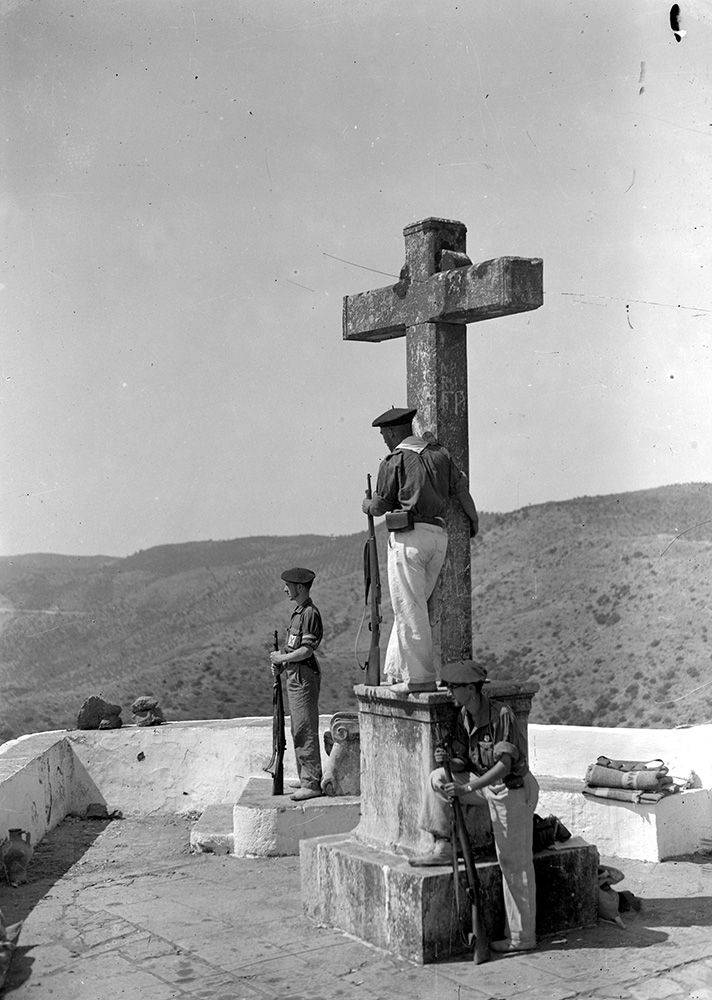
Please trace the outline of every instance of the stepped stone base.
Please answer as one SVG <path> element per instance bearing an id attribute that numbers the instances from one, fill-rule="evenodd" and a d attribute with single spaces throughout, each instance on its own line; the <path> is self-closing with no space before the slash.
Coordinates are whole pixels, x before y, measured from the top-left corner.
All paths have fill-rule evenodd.
<path id="1" fill-rule="evenodd" d="M 465 951 L 455 910 L 452 868 L 411 868 L 404 856 L 369 846 L 348 835 L 308 839 L 301 842 L 302 901 L 306 915 L 319 923 L 335 927 L 402 958 L 422 964 Z M 596 848 L 577 839 L 575 845 L 537 853 L 534 858 L 537 883 L 537 932 L 540 937 L 577 927 L 594 925 L 597 919 L 598 893 L 597 871 L 599 858 Z M 493 859 L 477 861 L 484 917 L 490 940 L 503 937 L 504 917 L 501 877 L 498 863 Z M 462 917 L 470 919 L 465 894 L 465 875 L 463 867 L 460 872 Z"/>
<path id="2" fill-rule="evenodd" d="M 236 857 L 299 855 L 300 840 L 309 837 L 347 833 L 359 823 L 361 796 L 324 796 L 299 802 L 291 801 L 290 796 L 295 789 L 286 789 L 284 796 L 272 796 L 272 778 L 251 778 L 233 808 L 232 823 L 234 841 L 233 852 Z"/>

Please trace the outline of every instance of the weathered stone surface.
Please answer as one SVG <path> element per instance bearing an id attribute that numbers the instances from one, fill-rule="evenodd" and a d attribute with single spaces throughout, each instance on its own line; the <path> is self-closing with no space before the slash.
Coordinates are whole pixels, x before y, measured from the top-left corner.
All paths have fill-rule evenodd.
<path id="1" fill-rule="evenodd" d="M 454 910 L 453 876 L 451 868 L 411 868 L 402 855 L 380 850 L 347 835 L 304 840 L 300 846 L 302 898 L 305 913 L 315 921 L 338 928 L 402 958 L 425 964 L 464 950 L 458 917 Z M 594 925 L 597 919 L 598 878 L 598 851 L 590 845 L 541 852 L 534 857 L 537 886 L 537 935 L 551 935 L 575 927 Z M 503 935 L 504 921 L 501 874 L 496 860 L 477 861 L 483 916 L 490 940 Z M 469 911 L 465 894 L 465 873 L 461 868 L 461 918 L 469 930 Z"/>
<path id="2" fill-rule="evenodd" d="M 321 784 L 322 791 L 329 796 L 360 795 L 360 731 L 358 713 L 340 712 L 331 717 L 330 729 L 324 736 L 324 742 L 327 753 Z"/>
<path id="3" fill-rule="evenodd" d="M 77 728 L 85 730 L 104 728 L 121 728 L 121 723 L 120 715 L 122 706 L 112 704 L 97 696 L 92 696 L 84 701 L 78 713 Z M 106 721 L 108 725 L 101 726 L 102 721 Z"/>
<path id="4" fill-rule="evenodd" d="M 156 699 L 151 696 L 141 696 L 134 700 L 131 707 L 135 724 L 142 727 L 156 726 L 165 723 L 165 716 Z"/>
<path id="5" fill-rule="evenodd" d="M 405 336 L 407 327 L 428 323 L 464 324 L 535 309 L 541 306 L 543 301 L 542 260 L 516 257 L 502 257 L 467 267 L 461 267 L 432 275 L 428 281 L 414 279 L 408 274 L 394 285 L 349 296 L 344 299 L 343 316 L 343 336 L 345 340 L 380 341 Z"/>
<path id="6" fill-rule="evenodd" d="M 457 713 L 455 704 L 445 691 L 414 696 L 388 688 L 360 685 L 354 689 L 358 699 L 361 737 L 361 820 L 356 831 L 357 838 L 390 851 L 399 850 L 418 854 L 432 845 L 430 835 L 423 833 L 418 824 L 425 783 L 431 770 L 435 767 L 434 751 L 438 741 L 438 726 L 452 731 Z M 501 681 L 487 685 L 489 697 L 507 702 L 513 708 L 525 734 L 532 697 L 538 688 L 537 683 L 523 684 Z M 490 841 L 490 825 L 487 810 L 471 810 L 473 839 L 477 847 L 485 847 Z"/>
<path id="7" fill-rule="evenodd" d="M 156 698 L 149 696 L 140 696 L 134 700 L 131 706 L 132 713 L 137 714 L 145 713 L 157 708 L 158 706 L 158 702 Z"/>

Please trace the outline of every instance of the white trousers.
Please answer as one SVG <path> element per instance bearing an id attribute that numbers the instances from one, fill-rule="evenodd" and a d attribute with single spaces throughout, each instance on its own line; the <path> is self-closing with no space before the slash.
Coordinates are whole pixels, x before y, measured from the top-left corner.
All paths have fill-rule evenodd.
<path id="1" fill-rule="evenodd" d="M 539 785 L 531 773 L 526 773 L 523 788 L 508 790 L 504 784 L 488 786 L 460 797 L 460 801 L 466 812 L 468 806 L 488 807 L 492 824 L 496 852 L 501 871 L 506 922 L 506 936 L 516 945 L 533 946 L 536 941 L 536 890 L 532 850 L 533 818 L 538 798 Z M 426 785 L 419 826 L 437 837 L 449 838 L 452 808 L 442 789 L 447 780 L 443 768 L 437 768 L 432 772 Z M 465 784 L 477 776 L 468 772 L 454 772 L 453 779 L 456 784 Z"/>
<path id="2" fill-rule="evenodd" d="M 388 545 L 388 580 L 394 620 L 385 658 L 384 674 L 394 682 L 425 684 L 436 680 L 431 627 L 427 605 L 445 561 L 448 539 L 446 530 L 435 525 L 416 523 L 411 531 L 389 533 Z"/>

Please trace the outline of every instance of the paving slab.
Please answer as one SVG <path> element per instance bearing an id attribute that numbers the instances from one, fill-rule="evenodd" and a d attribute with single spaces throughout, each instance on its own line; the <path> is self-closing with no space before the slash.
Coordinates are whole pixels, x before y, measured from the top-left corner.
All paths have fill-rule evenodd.
<path id="1" fill-rule="evenodd" d="M 467 957 L 444 960 L 424 968 L 393 957 L 337 931 L 315 925 L 302 914 L 299 860 L 291 857 L 247 859 L 190 852 L 190 819 L 159 816 L 112 821 L 65 821 L 38 845 L 28 872 L 30 883 L 15 889 L 0 882 L 0 906 L 8 922 L 26 920 L 3 995 L 18 1000 L 140 1000 L 370 1000 L 586 1000 L 712 1000 L 712 872 L 708 859 L 698 855 L 656 864 L 605 858 L 626 874 L 617 888 L 628 888 L 643 900 L 641 913 L 624 914 L 625 928 L 607 923 L 542 939 L 536 952 L 497 959 L 478 967 Z"/>

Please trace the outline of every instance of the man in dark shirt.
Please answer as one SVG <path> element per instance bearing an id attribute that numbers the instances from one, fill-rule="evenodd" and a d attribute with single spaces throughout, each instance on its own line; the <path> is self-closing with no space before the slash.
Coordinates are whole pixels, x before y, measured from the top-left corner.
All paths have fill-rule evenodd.
<path id="1" fill-rule="evenodd" d="M 404 689 L 413 692 L 436 691 L 436 665 L 434 661 L 432 635 L 427 603 L 433 591 L 445 560 L 448 538 L 445 526 L 445 515 L 450 497 L 458 500 L 469 520 L 471 538 L 478 532 L 478 516 L 465 476 L 455 465 L 446 449 L 431 437 L 414 436 L 412 422 L 417 410 L 394 408 L 374 419 L 372 426 L 378 427 L 390 451 L 379 467 L 376 489 L 372 499 L 364 499 L 362 511 L 375 517 L 397 511 L 406 527 L 388 531 L 388 581 L 394 616 L 394 623 L 387 649 L 384 667 L 386 682 L 404 685 Z"/>
<path id="2" fill-rule="evenodd" d="M 285 582 L 284 591 L 295 606 L 291 617 L 286 645 L 279 651 L 271 651 L 270 658 L 276 675 L 286 670 L 291 727 L 300 787 L 291 797 L 295 802 L 322 795 L 321 783 L 322 773 L 319 740 L 319 714 L 320 668 L 315 652 L 323 636 L 323 628 L 319 609 L 311 602 L 310 591 L 316 573 L 307 569 L 297 567 L 281 573 L 281 579 Z"/>

